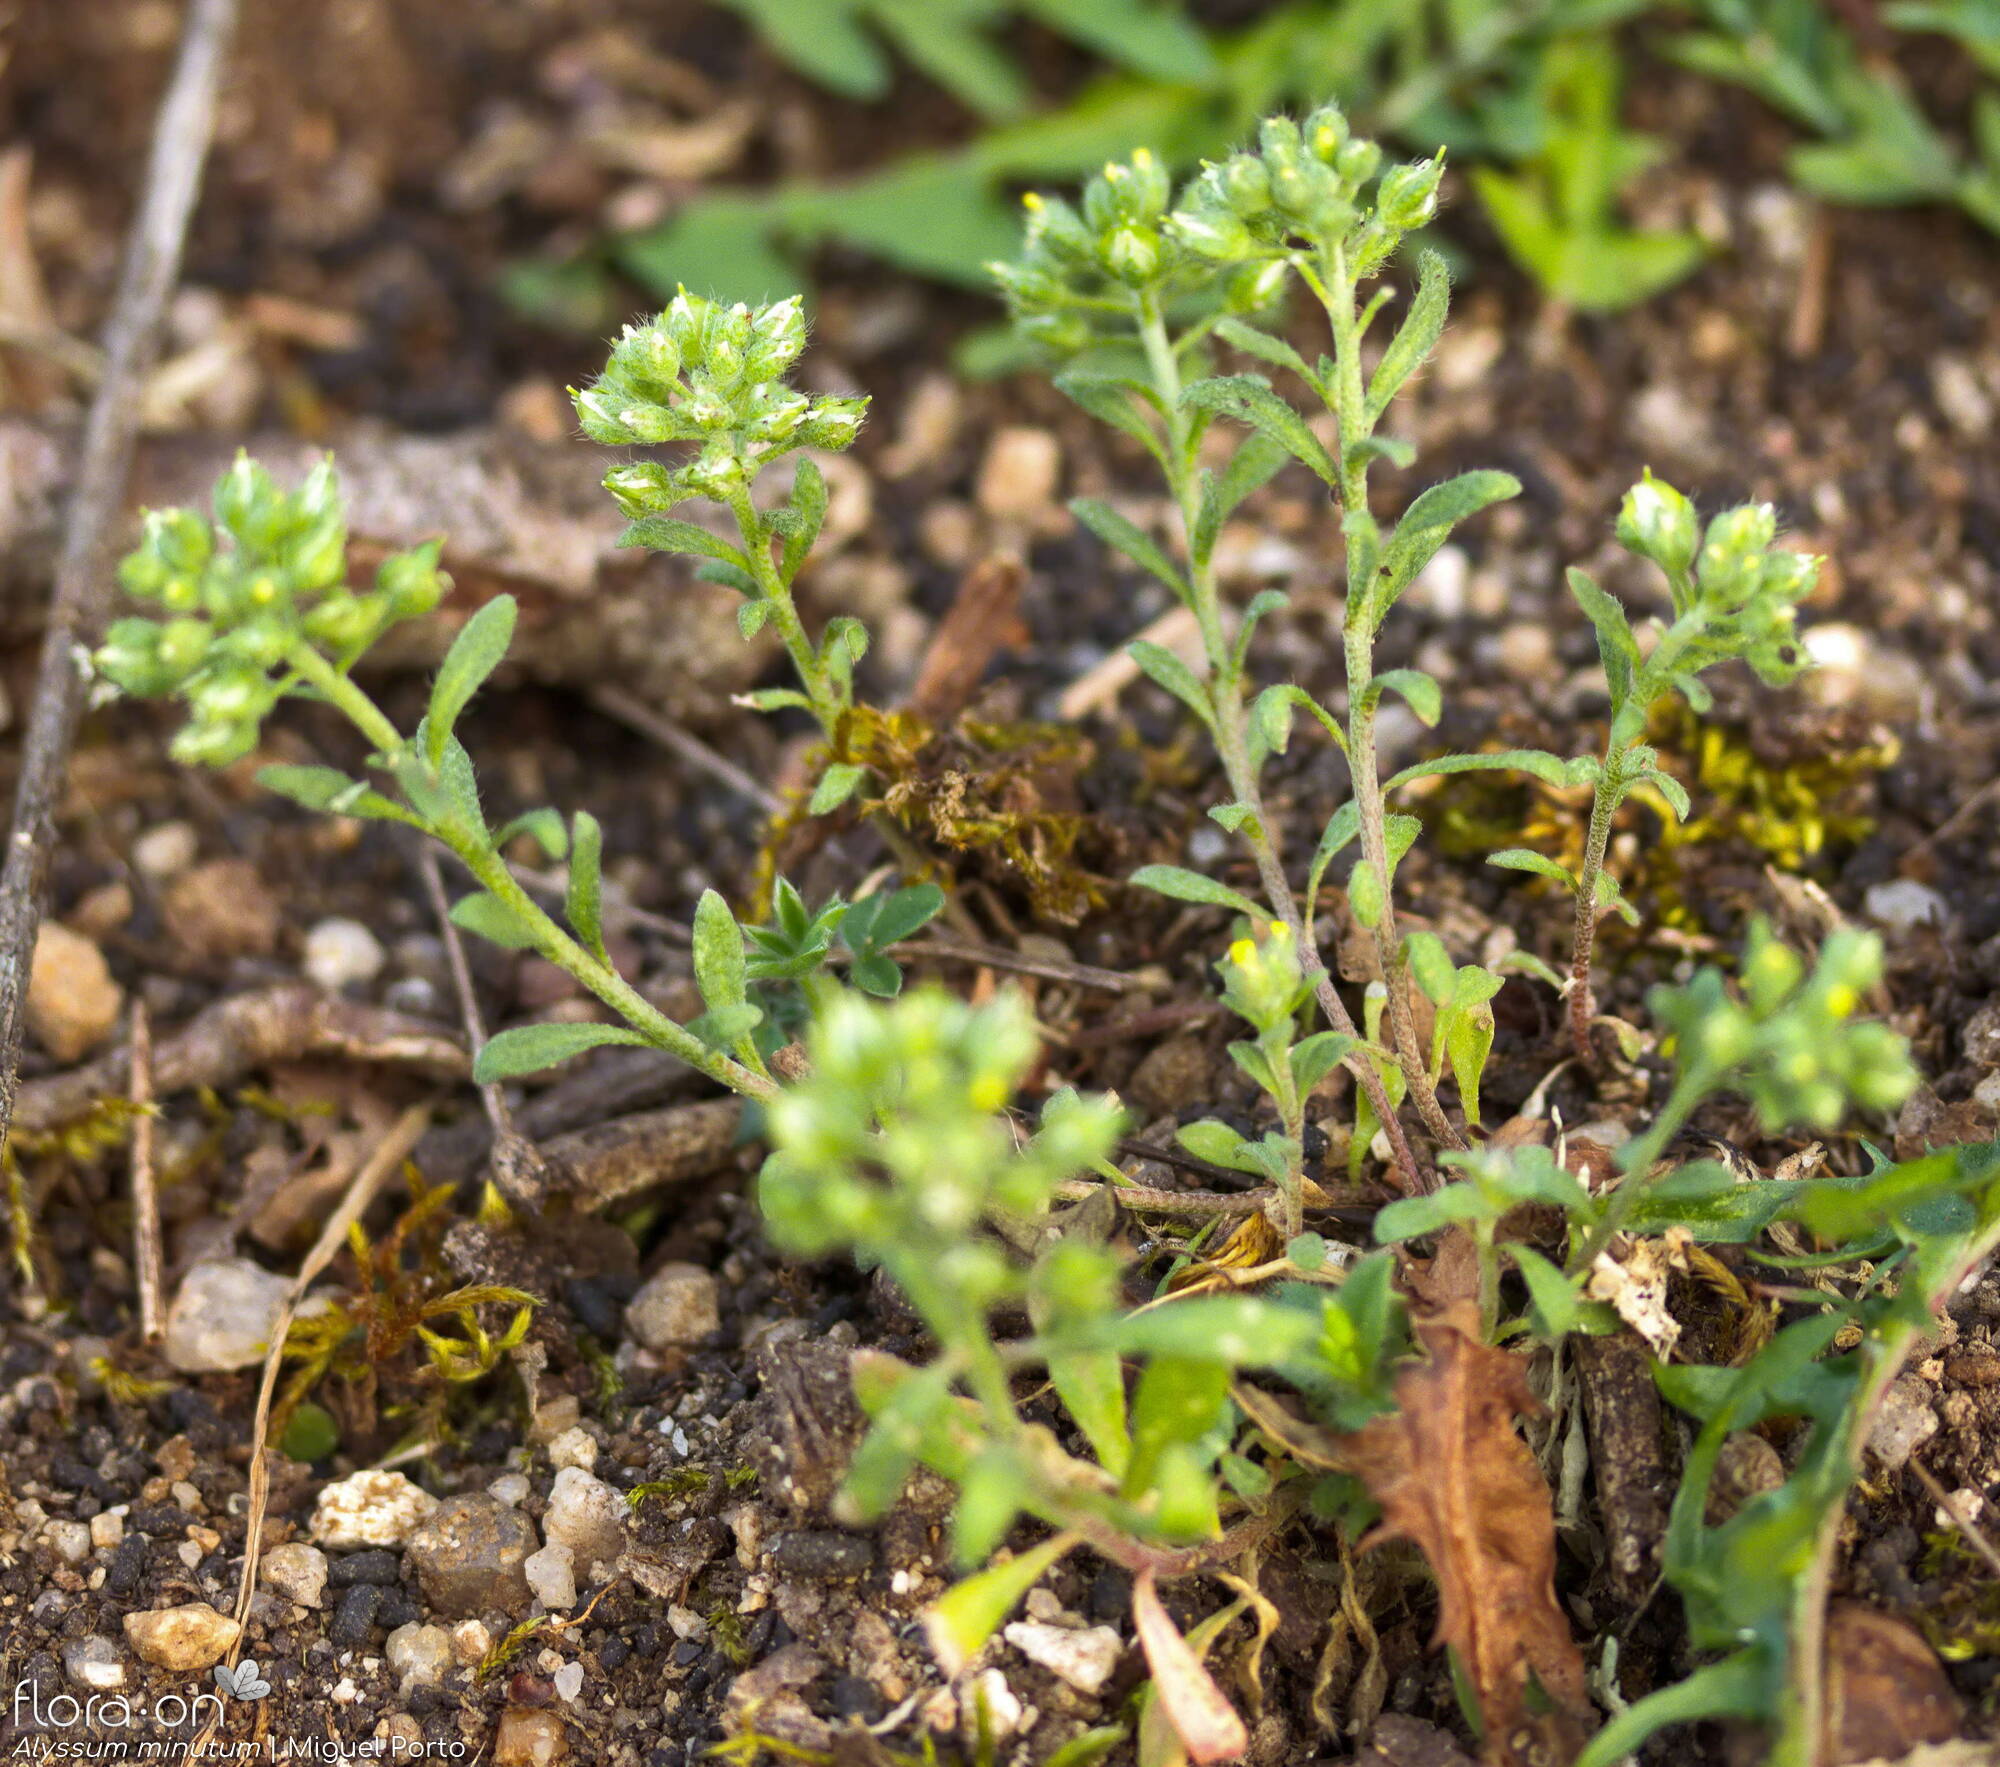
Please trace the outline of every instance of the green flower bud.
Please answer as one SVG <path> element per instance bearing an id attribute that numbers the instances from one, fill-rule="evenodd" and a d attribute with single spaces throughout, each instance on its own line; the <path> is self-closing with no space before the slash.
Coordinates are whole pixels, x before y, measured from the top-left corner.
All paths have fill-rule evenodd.
<path id="1" fill-rule="evenodd" d="M 251 575 L 241 583 L 240 598 L 242 608 L 246 614 L 267 613 L 284 605 L 287 599 L 284 587 L 273 573 L 267 570 L 260 570 Z"/>
<path id="2" fill-rule="evenodd" d="M 1329 104 L 1320 107 L 1309 115 L 1303 127 L 1303 140 L 1308 151 L 1322 163 L 1332 165 L 1349 139 L 1349 128 L 1345 116 L 1337 106 Z"/>
<path id="3" fill-rule="evenodd" d="M 752 385 L 768 381 L 784 374 L 801 354 L 808 336 L 800 297 L 793 296 L 763 309 L 754 316 L 751 329 L 751 342 L 745 359 L 744 376 Z"/>
<path id="4" fill-rule="evenodd" d="M 217 522 L 242 541 L 248 542 L 254 530 L 261 534 L 269 527 L 278 493 L 267 472 L 240 449 L 235 459 L 218 481 L 213 498 L 213 507 Z"/>
<path id="5" fill-rule="evenodd" d="M 1150 228 L 1126 226 L 1116 229 L 1106 240 L 1103 253 L 1104 266 L 1109 273 L 1128 286 L 1139 287 L 1153 280 L 1159 273 L 1163 261 L 1159 234 Z"/>
<path id="6" fill-rule="evenodd" d="M 1170 217 L 1168 224 L 1175 238 L 1190 251 L 1203 258 L 1220 262 L 1230 262 L 1252 255 L 1257 249 L 1256 243 L 1243 220 L 1226 208 L 1216 207 L 1191 211 L 1180 210 Z"/>
<path id="7" fill-rule="evenodd" d="M 169 749 L 171 757 L 182 764 L 224 767 L 242 759 L 254 749 L 258 734 L 257 720 L 229 721 L 203 717 L 188 722 L 172 739 Z"/>
<path id="8" fill-rule="evenodd" d="M 631 519 L 662 512 L 671 507 L 668 470 L 661 464 L 653 461 L 629 462 L 611 470 L 602 481 L 604 488 L 609 491 L 621 512 Z"/>
<path id="9" fill-rule="evenodd" d="M 208 564 L 215 551 L 211 526 L 195 511 L 183 507 L 171 510 L 147 512 L 144 546 L 155 551 L 172 572 L 197 576 Z"/>
<path id="10" fill-rule="evenodd" d="M 1090 262 L 1092 254 L 1091 234 L 1083 219 L 1068 202 L 1030 192 L 1021 199 L 1028 218 L 1025 234 L 1026 249 L 1032 254 L 1045 253 L 1058 262 L 1079 266 Z"/>
<path id="11" fill-rule="evenodd" d="M 169 622 L 159 630 L 157 653 L 160 665 L 177 680 L 184 679 L 200 665 L 209 650 L 214 634 L 211 624 L 201 619 L 183 618 Z"/>
<path id="12" fill-rule="evenodd" d="M 106 633 L 105 641 L 93 655 L 93 665 L 100 675 L 122 691 L 138 697 L 152 697 L 172 691 L 179 684 L 180 676 L 164 665 L 159 654 L 163 626 L 149 619 L 132 617 L 115 621 Z"/>
<path id="13" fill-rule="evenodd" d="M 1135 219 L 1155 223 L 1164 216 L 1171 196 L 1171 186 L 1167 170 L 1149 149 L 1141 148 L 1133 153 L 1129 166 L 1130 198 L 1134 206 Z"/>
<path id="14" fill-rule="evenodd" d="M 806 396 L 786 389 L 780 389 L 768 397 L 744 426 L 744 433 L 753 441 L 772 443 L 787 442 L 795 435 L 810 410 L 810 402 Z"/>
<path id="15" fill-rule="evenodd" d="M 365 643 L 373 636 L 382 602 L 379 596 L 362 597 L 343 591 L 325 597 L 304 617 L 303 626 L 308 637 L 317 645 L 336 652 L 345 651 Z"/>
<path id="16" fill-rule="evenodd" d="M 1358 189 L 1374 176 L 1380 164 L 1381 150 L 1375 142 L 1358 138 L 1349 140 L 1339 151 L 1335 158 L 1334 169 L 1349 192 Z"/>
<path id="17" fill-rule="evenodd" d="M 171 573 L 166 563 L 154 549 L 140 549 L 129 554 L 121 561 L 118 571 L 119 582 L 127 593 L 139 599 L 151 599 L 160 594 Z"/>
<path id="18" fill-rule="evenodd" d="M 188 694 L 198 722 L 233 725 L 248 722 L 253 726 L 268 710 L 274 699 L 270 684 L 261 677 L 246 671 L 233 671 L 225 674 L 210 673 L 192 685 Z"/>
<path id="19" fill-rule="evenodd" d="M 1274 165 L 1271 171 L 1272 199 L 1278 208 L 1303 226 L 1320 229 L 1325 218 L 1333 217 L 1347 209 L 1340 181 L 1335 173 L 1316 160 L 1300 159 L 1286 165 Z M 1329 232 L 1336 230 L 1332 225 L 1323 229 Z"/>
<path id="20" fill-rule="evenodd" d="M 1615 531 L 1619 543 L 1635 555 L 1648 558 L 1673 576 L 1685 576 L 1692 567 L 1698 544 L 1698 523 L 1692 503 L 1674 487 L 1654 477 L 1648 469 L 1641 482 L 1625 495 Z"/>
<path id="21" fill-rule="evenodd" d="M 340 485 L 333 458 L 329 453 L 313 466 L 294 498 L 294 507 L 302 527 L 312 527 L 329 519 L 345 527 Z"/>
<path id="22" fill-rule="evenodd" d="M 632 409 L 629 401 L 604 390 L 601 384 L 583 392 L 570 388 L 569 393 L 584 432 L 592 440 L 608 446 L 632 445 L 643 439 L 627 421 L 628 411 Z"/>
<path id="23" fill-rule="evenodd" d="M 1287 285 L 1290 272 L 1289 266 L 1282 258 L 1273 258 L 1261 264 L 1245 265 L 1231 276 L 1224 303 L 1230 313 L 1241 314 L 1254 313 L 1268 309 L 1281 298 Z"/>
<path id="24" fill-rule="evenodd" d="M 1281 164 L 1294 164 L 1300 155 L 1302 144 L 1298 126 L 1289 116 L 1279 115 L 1264 119 L 1259 128 L 1259 152 L 1274 171 Z"/>
<path id="25" fill-rule="evenodd" d="M 191 613 L 203 605 L 202 585 L 193 578 L 183 574 L 176 574 L 165 581 L 160 590 L 160 601 L 167 611 L 174 613 Z"/>
<path id="26" fill-rule="evenodd" d="M 1238 153 L 1220 167 L 1219 190 L 1228 207 L 1246 220 L 1268 209 L 1272 199 L 1270 175 L 1263 161 L 1256 156 Z"/>
<path id="27" fill-rule="evenodd" d="M 330 588 L 342 580 L 346 566 L 346 526 L 338 506 L 316 516 L 311 526 L 295 543 L 289 554 L 289 579 L 295 591 L 314 593 Z"/>
<path id="28" fill-rule="evenodd" d="M 449 579 L 436 567 L 442 542 L 432 540 L 386 558 L 378 570 L 375 584 L 389 620 L 398 621 L 420 617 L 435 609 L 449 586 Z"/>
<path id="29" fill-rule="evenodd" d="M 1441 155 L 1431 160 L 1400 165 L 1391 169 L 1383 178 L 1376 199 L 1377 212 L 1385 223 L 1398 230 L 1407 232 L 1427 224 L 1436 213 L 1439 187 L 1445 167 Z"/>
<path id="30" fill-rule="evenodd" d="M 657 321 L 640 326 L 626 326 L 611 354 L 607 369 L 633 390 L 656 402 L 665 402 L 677 382 L 681 364 L 681 350 L 663 325 Z"/>
<path id="31" fill-rule="evenodd" d="M 291 636 L 286 626 L 278 620 L 255 620 L 241 625 L 218 640 L 214 649 L 219 660 L 260 671 L 268 670 L 283 660 L 290 646 Z"/>
<path id="32" fill-rule="evenodd" d="M 857 436 L 870 402 L 868 397 L 822 398 L 812 402 L 809 415 L 797 431 L 797 439 L 804 447 L 840 451 L 850 446 Z"/>

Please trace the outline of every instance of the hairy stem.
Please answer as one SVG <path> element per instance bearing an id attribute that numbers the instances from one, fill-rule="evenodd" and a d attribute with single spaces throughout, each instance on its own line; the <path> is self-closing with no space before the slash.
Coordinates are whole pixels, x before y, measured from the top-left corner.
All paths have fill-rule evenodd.
<path id="1" fill-rule="evenodd" d="M 1374 868 L 1381 883 L 1381 913 L 1371 931 L 1387 993 L 1388 1017 L 1394 1049 L 1407 1078 L 1409 1094 L 1432 1137 L 1446 1147 L 1462 1149 L 1467 1145 L 1440 1106 L 1418 1043 L 1400 951 L 1386 842 L 1386 815 L 1375 750 L 1375 700 L 1368 690 L 1373 678 L 1373 583 L 1353 581 L 1350 571 L 1344 651 L 1349 699 L 1349 767 L 1357 806 L 1362 862 Z M 1333 249 L 1324 280 L 1312 281 L 1327 310 L 1334 343 L 1336 420 L 1341 504 L 1346 513 L 1367 513 L 1366 456 L 1359 447 L 1372 431 L 1362 380 L 1361 346 L 1353 285 L 1341 248 Z"/>
<path id="2" fill-rule="evenodd" d="M 1600 914 L 1595 895 L 1615 811 L 1622 794 L 1621 755 L 1608 753 L 1596 788 L 1584 855 L 1578 882 L 1572 944 L 1568 1014 L 1571 1041 L 1577 1057 L 1587 1064 L 1594 1064 L 1595 1053 L 1589 1030 L 1596 1011 L 1590 976 L 1595 932 Z"/>
<path id="3" fill-rule="evenodd" d="M 1137 322 L 1153 380 L 1166 411 L 1168 479 L 1180 516 L 1189 567 L 1192 604 L 1210 666 L 1210 690 L 1218 751 L 1233 798 L 1251 812 L 1241 831 L 1255 859 L 1268 904 L 1276 916 L 1292 931 L 1302 966 L 1329 1025 L 1338 1033 L 1359 1038 L 1358 1030 L 1321 957 L 1313 930 L 1302 918 L 1295 893 L 1286 877 L 1246 741 L 1242 675 L 1227 639 L 1211 560 L 1196 560 L 1192 541 L 1199 515 L 1199 489 L 1192 467 L 1187 421 L 1180 403 L 1181 373 L 1156 297 L 1142 296 Z M 1349 1056 L 1346 1064 L 1368 1096 L 1390 1142 L 1393 1165 L 1404 1190 L 1413 1194 L 1429 1188 L 1377 1070 L 1363 1053 Z"/>
<path id="4" fill-rule="evenodd" d="M 771 610 L 770 618 L 780 634 L 811 707 L 826 736 L 831 740 L 843 705 L 801 622 L 790 591 L 771 556 L 770 537 L 753 506 L 747 482 L 739 477 L 726 502 L 736 520 L 753 576 Z"/>

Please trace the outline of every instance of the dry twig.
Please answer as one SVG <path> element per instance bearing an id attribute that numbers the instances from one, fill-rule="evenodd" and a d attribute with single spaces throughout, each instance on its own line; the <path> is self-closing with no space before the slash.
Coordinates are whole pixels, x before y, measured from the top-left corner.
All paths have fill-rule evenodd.
<path id="1" fill-rule="evenodd" d="M 192 0 L 173 75 L 158 114 L 142 201 L 131 231 L 107 334 L 105 368 L 89 411 L 78 475 L 59 560 L 17 786 L 12 830 L 0 876 L 0 1142 L 5 1140 L 14 1112 L 25 1004 L 54 835 L 54 817 L 83 704 L 86 683 L 74 653 L 100 626 L 111 582 L 117 523 L 136 436 L 142 380 L 155 348 L 160 318 L 177 281 L 185 237 L 210 140 L 223 60 L 237 20 L 237 0 Z"/>
<path id="2" fill-rule="evenodd" d="M 152 1110 L 152 1052 L 149 1020 L 143 1002 L 134 1001 L 131 1018 L 131 1072 L 128 1096 L 134 1109 L 131 1149 L 131 1173 L 134 1213 L 134 1248 L 142 1340 L 150 1344 L 158 1341 L 163 1332 L 162 1277 L 162 1240 L 154 1162 L 154 1118 Z"/>

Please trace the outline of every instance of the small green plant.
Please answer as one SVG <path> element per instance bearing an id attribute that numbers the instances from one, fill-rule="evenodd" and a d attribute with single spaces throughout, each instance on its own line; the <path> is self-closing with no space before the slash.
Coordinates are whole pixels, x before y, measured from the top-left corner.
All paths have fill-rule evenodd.
<path id="1" fill-rule="evenodd" d="M 1603 913 L 1614 910 L 1636 923 L 1637 915 L 1603 864 L 1616 812 L 1635 787 L 1650 786 L 1683 821 L 1691 808 L 1685 787 L 1659 767 L 1656 752 L 1641 740 L 1659 703 L 1677 693 L 1698 716 L 1713 703 L 1699 676 L 1720 663 L 1739 659 L 1771 686 L 1793 680 L 1804 663 L 1794 632 L 1794 609 L 1813 589 L 1821 560 L 1775 546 L 1775 519 L 1770 505 L 1745 505 L 1716 515 L 1703 531 L 1689 499 L 1650 474 L 1623 501 L 1616 534 L 1624 548 L 1656 565 L 1667 579 L 1673 619 L 1655 628 L 1654 643 L 1643 655 L 1623 606 L 1578 568 L 1567 573 L 1572 594 L 1594 627 L 1610 697 L 1610 726 L 1603 756 L 1577 768 L 1593 781 L 1593 803 L 1581 866 L 1576 873 L 1529 849 L 1508 849 L 1490 856 L 1489 863 L 1548 876 L 1566 887 L 1576 899 L 1567 1007 L 1572 1041 L 1579 1058 L 1594 1061 L 1591 968 L 1596 927 Z"/>
<path id="2" fill-rule="evenodd" d="M 1510 256 L 1556 298 L 1586 311 L 1615 312 L 1647 300 L 1690 275 L 1706 256 L 1701 240 L 1689 233 L 1632 230 L 1617 218 L 1617 197 L 1627 184 L 1662 157 L 1662 143 L 1619 126 L 1621 59 L 1608 37 L 1560 40 L 1541 58 L 1535 91 L 1520 108 L 1534 123 L 1525 152 L 1502 155 L 1513 167 L 1475 166 L 1471 183 Z"/>

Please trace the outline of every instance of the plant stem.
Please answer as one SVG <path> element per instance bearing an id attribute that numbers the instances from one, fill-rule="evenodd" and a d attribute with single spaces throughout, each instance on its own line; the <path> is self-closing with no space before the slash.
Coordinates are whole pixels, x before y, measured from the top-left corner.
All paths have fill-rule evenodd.
<path id="1" fill-rule="evenodd" d="M 1180 369 L 1156 296 L 1142 295 L 1136 318 L 1153 380 L 1166 411 L 1167 478 L 1179 512 L 1188 564 L 1191 600 L 1209 662 L 1216 745 L 1233 798 L 1251 813 L 1240 831 L 1251 849 L 1269 906 L 1293 934 L 1303 970 L 1329 1025 L 1338 1033 L 1359 1038 L 1359 1032 L 1320 955 L 1313 929 L 1303 921 L 1294 890 L 1286 878 L 1246 743 L 1242 676 L 1227 638 L 1211 560 L 1195 558 L 1193 539 L 1199 516 L 1199 493 L 1182 405 Z M 1431 1188 L 1375 1067 L 1365 1054 L 1355 1053 L 1345 1063 L 1367 1095 L 1389 1139 L 1393 1165 L 1406 1192 L 1416 1194 Z"/>
<path id="2" fill-rule="evenodd" d="M 754 508 L 747 481 L 739 476 L 726 502 L 738 526 L 753 577 L 761 591 L 816 717 L 829 741 L 833 739 L 838 716 L 844 707 L 804 629 L 790 591 L 771 556 L 769 535 Z"/>
<path id="3" fill-rule="evenodd" d="M 1440 1106 L 1417 1040 L 1400 950 L 1386 841 L 1386 819 L 1374 738 L 1375 700 L 1368 688 L 1373 680 L 1373 582 L 1356 583 L 1349 574 L 1344 649 L 1349 701 L 1349 768 L 1356 801 L 1363 863 L 1374 868 L 1381 884 L 1381 913 L 1371 931 L 1387 993 L 1388 1016 L 1395 1052 L 1407 1077 L 1409 1094 L 1430 1133 L 1444 1146 L 1462 1150 L 1467 1144 Z M 1348 274 L 1343 249 L 1332 249 L 1326 279 L 1311 281 L 1325 305 L 1333 336 L 1336 379 L 1333 405 L 1336 418 L 1340 499 L 1344 513 L 1367 515 L 1366 456 L 1359 447 L 1371 432 L 1362 380 L 1361 347 L 1352 278 Z"/>
<path id="4" fill-rule="evenodd" d="M 1614 814 L 1623 794 L 1622 753 L 1607 753 L 1595 792 L 1585 851 L 1578 881 L 1571 959 L 1568 1017 L 1572 1045 L 1579 1060 L 1594 1066 L 1595 1052 L 1589 1031 L 1596 1011 L 1590 976 L 1595 932 L 1599 916 L 1596 893 Z"/>
<path id="5" fill-rule="evenodd" d="M 1648 1188 L 1648 1173 L 1702 1099 L 1720 1083 L 1723 1076 L 1709 1069 L 1689 1068 L 1679 1074 L 1665 1104 L 1645 1134 L 1622 1150 L 1618 1161 L 1622 1174 L 1619 1184 L 1609 1193 L 1603 1216 L 1568 1260 L 1569 1274 L 1588 1269 L 1618 1233 Z"/>
<path id="6" fill-rule="evenodd" d="M 567 971 L 650 1042 L 740 1095 L 767 1101 L 777 1096 L 777 1085 L 723 1054 L 709 1049 L 683 1027 L 657 1009 L 612 968 L 575 941 L 521 888 L 483 830 L 450 827 L 425 819 L 424 829 L 454 853 L 480 884 L 535 933 L 537 953 Z M 371 698 L 302 639 L 294 644 L 287 661 L 322 697 L 342 711 L 377 749 L 378 759 L 387 766 L 412 755 L 408 744 Z"/>

